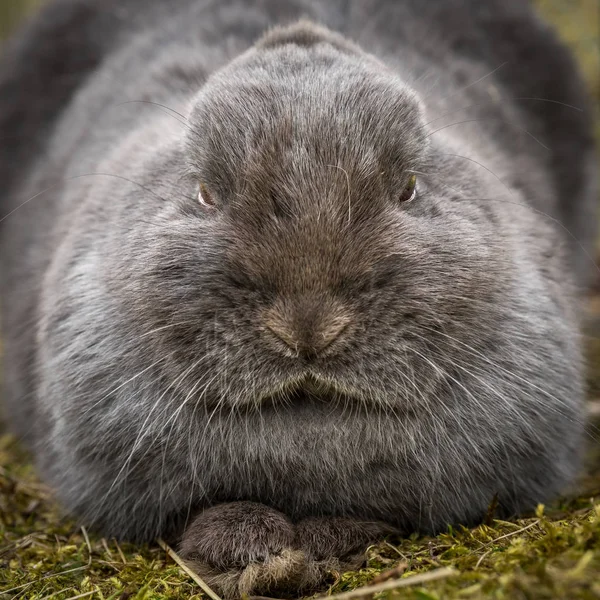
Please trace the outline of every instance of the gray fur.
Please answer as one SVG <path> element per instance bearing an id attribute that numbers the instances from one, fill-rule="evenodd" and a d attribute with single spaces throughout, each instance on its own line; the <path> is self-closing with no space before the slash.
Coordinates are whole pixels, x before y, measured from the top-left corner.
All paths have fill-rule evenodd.
<path id="1" fill-rule="evenodd" d="M 0 138 L 12 140 L 0 148 L 0 235 L 5 404 L 9 421 L 34 451 L 39 469 L 67 508 L 108 535 L 139 540 L 179 536 L 202 510 L 235 501 L 259 502 L 296 523 L 312 516 L 381 521 L 400 531 L 438 531 L 450 523 L 476 523 L 496 494 L 502 515 L 526 510 L 557 495 L 577 474 L 583 434 L 583 386 L 576 296 L 592 272 L 587 254 L 594 239 L 596 181 L 588 103 L 570 57 L 523 0 L 334 0 L 228 0 L 59 0 L 52 3 L 6 47 L 0 66 Z M 398 201 L 411 173 L 418 176 L 417 199 L 405 204 Z M 206 208 L 197 202 L 198 182 L 206 184 L 217 206 Z M 317 519 L 304 539 L 328 539 Z M 330 527 L 345 541 L 345 524 Z M 287 28 L 268 28 L 309 18 Z"/>

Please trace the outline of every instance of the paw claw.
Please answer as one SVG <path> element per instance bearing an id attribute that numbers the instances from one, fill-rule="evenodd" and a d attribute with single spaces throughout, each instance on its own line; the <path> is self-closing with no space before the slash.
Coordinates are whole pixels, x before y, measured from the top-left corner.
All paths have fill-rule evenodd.
<path id="1" fill-rule="evenodd" d="M 261 563 L 251 563 L 241 573 L 238 585 L 239 594 L 265 593 L 280 590 L 299 590 L 305 586 L 305 578 L 307 570 L 307 556 L 300 550 L 286 549 L 279 555 L 273 556 Z"/>
<path id="2" fill-rule="evenodd" d="M 262 562 L 252 562 L 243 568 L 224 570 L 218 570 L 205 563 L 200 563 L 196 561 L 189 561 L 190 567 L 198 573 L 206 582 L 209 586 L 217 591 L 225 598 L 229 600 L 238 600 L 243 597 L 256 595 L 279 594 L 296 596 L 300 591 L 316 588 L 327 574 L 332 564 L 327 564 L 323 561 L 318 562 L 309 560 L 304 551 L 290 548 L 283 550 L 280 554 L 271 556 Z"/>

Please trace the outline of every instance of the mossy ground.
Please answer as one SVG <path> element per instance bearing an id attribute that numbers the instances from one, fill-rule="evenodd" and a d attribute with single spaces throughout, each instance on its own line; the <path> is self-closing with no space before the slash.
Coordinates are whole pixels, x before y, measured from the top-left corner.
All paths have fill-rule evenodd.
<path id="1" fill-rule="evenodd" d="M 366 567 L 359 571 L 331 575 L 330 589 L 324 593 L 339 594 L 386 579 L 386 572 L 399 583 L 415 575 L 417 584 L 379 593 L 374 597 L 425 600 L 457 598 L 584 600 L 600 597 L 600 433 L 596 430 L 591 432 L 587 473 L 575 497 L 563 499 L 551 507 L 540 507 L 536 513 L 509 521 L 493 520 L 474 529 L 458 528 L 434 537 L 413 536 L 402 540 L 392 540 L 370 549 Z M 79 598 L 125 600 L 199 599 L 205 597 L 196 583 L 158 545 L 139 547 L 100 538 L 62 515 L 49 490 L 39 482 L 27 457 L 9 435 L 0 436 L 0 600 L 17 599 L 30 600 Z M 600 101 L 600 2 L 596 0 L 537 0 L 541 7 L 576 53 L 592 89 Z M 600 398 L 600 341 L 589 337 L 590 398 Z M 0 7 L 0 32 L 7 31 L 21 5 L 33 5 L 39 0 L 6 0 Z M 420 584 L 418 577 L 427 571 L 440 578 Z M 594 312 L 600 314 L 600 298 L 591 302 Z M 446 567 L 454 569 L 452 573 L 441 570 Z"/>

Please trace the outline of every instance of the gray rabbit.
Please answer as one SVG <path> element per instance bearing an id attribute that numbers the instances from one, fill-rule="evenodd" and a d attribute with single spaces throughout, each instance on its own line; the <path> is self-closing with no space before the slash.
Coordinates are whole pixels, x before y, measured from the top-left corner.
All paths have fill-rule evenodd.
<path id="1" fill-rule="evenodd" d="M 577 476 L 584 431 L 582 364 L 578 327 L 579 295 L 591 278 L 597 185 L 589 106 L 571 57 L 524 0 L 54 0 L 5 47 L 0 65 L 0 247 L 5 413 L 14 430 L 32 449 L 39 471 L 68 510 L 106 535 L 141 541 L 164 537 L 222 594 L 309 592 L 332 570 L 359 565 L 367 546 L 389 534 L 441 531 L 449 524 L 476 524 L 496 497 L 499 515 L 512 515 L 554 498 Z"/>

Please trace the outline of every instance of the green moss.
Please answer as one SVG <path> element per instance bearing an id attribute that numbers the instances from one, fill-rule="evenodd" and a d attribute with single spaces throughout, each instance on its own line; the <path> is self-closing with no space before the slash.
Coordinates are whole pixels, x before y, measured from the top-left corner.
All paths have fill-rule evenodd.
<path id="1" fill-rule="evenodd" d="M 483 525 L 474 529 L 460 529 L 433 538 L 413 537 L 395 545 L 383 545 L 372 549 L 368 568 L 356 573 L 344 574 L 334 587 L 334 591 L 348 590 L 365 584 L 381 570 L 382 562 L 388 568 L 402 559 L 408 563 L 408 568 L 402 578 L 410 577 L 417 573 L 444 566 L 455 567 L 457 574 L 417 589 L 408 588 L 379 595 L 380 598 L 497 598 L 516 599 L 520 598 L 583 599 L 600 597 L 600 500 L 586 499 L 581 501 L 584 505 L 568 515 L 541 514 L 513 522 L 495 521 L 489 526 Z"/>

